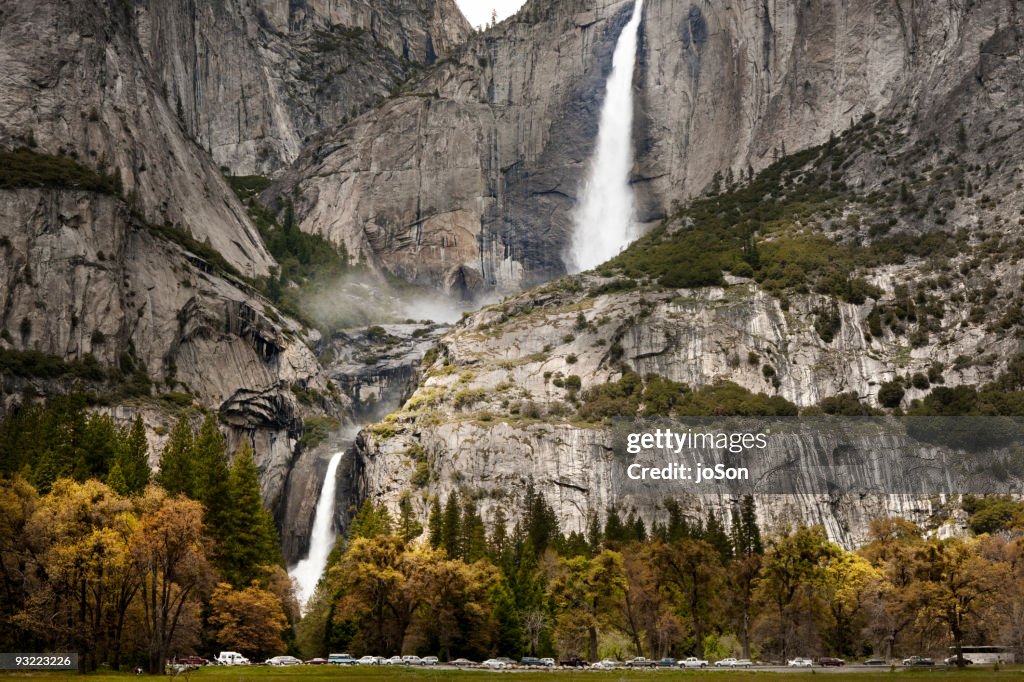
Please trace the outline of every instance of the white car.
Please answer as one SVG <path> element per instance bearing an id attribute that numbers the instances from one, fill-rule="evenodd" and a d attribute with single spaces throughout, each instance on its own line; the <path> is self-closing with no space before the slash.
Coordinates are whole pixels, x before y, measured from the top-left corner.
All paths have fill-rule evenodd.
<path id="1" fill-rule="evenodd" d="M 300 665 L 304 662 L 296 657 L 285 655 L 280 656 L 276 656 L 266 660 L 264 665 L 279 667 L 296 665 Z"/>
<path id="2" fill-rule="evenodd" d="M 556 663 L 554 659 L 549 657 L 545 657 L 540 659 L 542 664 L 547 667 L 554 667 Z"/>
<path id="3" fill-rule="evenodd" d="M 367 655 L 357 659 L 356 663 L 360 665 L 377 665 L 380 663 L 380 659 L 375 656 Z"/>
<path id="4" fill-rule="evenodd" d="M 488 659 L 483 662 L 482 665 L 488 668 L 495 669 L 504 669 L 508 667 L 508 665 L 505 661 L 497 659 Z"/>
<path id="5" fill-rule="evenodd" d="M 381 660 L 381 664 L 386 665 L 400 665 L 404 662 L 401 656 L 396 655 L 389 658 L 383 659 Z"/>
<path id="6" fill-rule="evenodd" d="M 423 660 L 419 656 L 411 655 L 406 655 L 402 657 L 402 663 L 409 665 L 423 665 Z"/>
<path id="7" fill-rule="evenodd" d="M 691 656 L 678 662 L 680 666 L 686 668 L 704 668 L 708 666 L 708 661 Z"/>
<path id="8" fill-rule="evenodd" d="M 798 657 L 788 661 L 787 665 L 790 667 L 813 667 L 813 661 L 810 659 Z"/>
<path id="9" fill-rule="evenodd" d="M 737 659 L 732 657 L 724 658 L 714 663 L 715 667 L 734 667 L 737 663 Z"/>
<path id="10" fill-rule="evenodd" d="M 600 669 L 614 669 L 620 665 L 618 661 L 610 659 L 605 659 L 598 662 L 592 664 L 591 668 Z"/>
<path id="11" fill-rule="evenodd" d="M 429 656 L 421 658 L 421 665 L 437 665 L 439 662 L 439 658 L 435 656 Z"/>
<path id="12" fill-rule="evenodd" d="M 738 659 L 733 665 L 733 667 L 753 667 L 753 662 L 749 659 Z"/>

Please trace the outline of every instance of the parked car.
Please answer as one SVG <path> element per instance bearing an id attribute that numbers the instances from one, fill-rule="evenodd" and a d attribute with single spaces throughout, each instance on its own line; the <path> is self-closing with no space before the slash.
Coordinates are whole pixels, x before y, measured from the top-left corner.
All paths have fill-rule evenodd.
<path id="1" fill-rule="evenodd" d="M 286 666 L 301 665 L 303 661 L 293 656 L 285 655 L 276 656 L 266 660 L 264 664 L 271 666 L 279 667 Z"/>
<path id="2" fill-rule="evenodd" d="M 634 668 L 653 667 L 655 662 L 645 657 L 636 657 L 626 661 L 624 666 Z"/>
<path id="3" fill-rule="evenodd" d="M 546 667 L 554 667 L 556 663 L 554 659 L 549 657 L 544 657 L 540 659 L 542 664 Z"/>
<path id="4" fill-rule="evenodd" d="M 818 664 L 823 667 L 840 667 L 845 665 L 845 660 L 833 657 L 820 657 L 818 660 Z"/>
<path id="5" fill-rule="evenodd" d="M 564 659 L 559 661 L 559 665 L 563 667 L 586 667 L 590 664 L 585 660 L 578 657 L 571 657 L 573 658 Z"/>
<path id="6" fill-rule="evenodd" d="M 423 665 L 423 660 L 419 656 L 411 655 L 402 656 L 402 663 L 406 665 Z"/>
<path id="7" fill-rule="evenodd" d="M 591 665 L 591 668 L 600 669 L 613 669 L 619 666 L 619 662 L 615 660 L 611 659 L 604 659 Z"/>
<path id="8" fill-rule="evenodd" d="M 686 668 L 704 668 L 708 666 L 708 661 L 691 656 L 678 662 L 680 666 Z"/>
<path id="9" fill-rule="evenodd" d="M 401 656 L 396 655 L 389 658 L 383 659 L 381 660 L 381 664 L 388 665 L 400 665 L 404 662 Z"/>
<path id="10" fill-rule="evenodd" d="M 380 663 L 380 659 L 375 656 L 367 655 L 357 659 L 356 663 L 360 665 L 377 665 Z"/>
<path id="11" fill-rule="evenodd" d="M 737 659 L 733 657 L 725 658 L 714 663 L 715 667 L 733 667 L 737 664 Z"/>
<path id="12" fill-rule="evenodd" d="M 544 666 L 540 658 L 534 657 L 524 657 L 520 659 L 519 664 L 523 666 L 530 667 L 540 667 Z"/>
<path id="13" fill-rule="evenodd" d="M 488 659 L 483 662 L 482 665 L 488 668 L 495 669 L 504 669 L 509 667 L 507 663 L 503 660 L 497 659 Z"/>
<path id="14" fill-rule="evenodd" d="M 188 656 L 178 660 L 178 663 L 190 666 L 198 666 L 209 665 L 211 661 L 202 657 L 198 656 Z"/>
<path id="15" fill-rule="evenodd" d="M 658 660 L 654 662 L 655 667 L 672 667 L 676 666 L 679 662 L 675 659 L 666 657 Z"/>
<path id="16" fill-rule="evenodd" d="M 869 666 L 884 666 L 889 664 L 883 659 L 876 658 L 872 658 L 864 661 L 864 665 Z"/>
<path id="17" fill-rule="evenodd" d="M 327 664 L 327 659 L 319 657 L 313 657 L 315 658 L 308 659 L 305 663 L 308 665 L 323 665 Z"/>
<path id="18" fill-rule="evenodd" d="M 422 665 L 438 665 L 439 661 L 438 657 L 434 656 L 428 656 L 422 658 Z"/>
<path id="19" fill-rule="evenodd" d="M 753 667 L 753 662 L 749 659 L 739 659 L 732 667 Z"/>
<path id="20" fill-rule="evenodd" d="M 356 660 L 350 654 L 344 653 L 331 653 L 328 657 L 328 664 L 335 665 L 356 665 Z"/>
<path id="21" fill-rule="evenodd" d="M 465 658 L 458 658 L 450 662 L 451 665 L 458 667 L 465 667 L 474 666 L 478 663 Z"/>
<path id="22" fill-rule="evenodd" d="M 239 653 L 230 651 L 221 651 L 216 658 L 216 662 L 221 665 L 247 665 L 251 662 Z"/>
<path id="23" fill-rule="evenodd" d="M 788 667 L 813 667 L 813 661 L 807 658 L 797 657 L 787 662 Z"/>
<path id="24" fill-rule="evenodd" d="M 957 658 L 955 655 L 948 657 L 944 660 L 945 665 L 949 666 L 953 666 L 957 665 Z M 973 665 L 974 661 L 968 658 L 964 657 L 963 659 L 964 665 Z"/>
<path id="25" fill-rule="evenodd" d="M 934 666 L 934 661 L 930 658 L 918 656 L 912 656 L 903 660 L 902 664 L 909 667 Z"/>

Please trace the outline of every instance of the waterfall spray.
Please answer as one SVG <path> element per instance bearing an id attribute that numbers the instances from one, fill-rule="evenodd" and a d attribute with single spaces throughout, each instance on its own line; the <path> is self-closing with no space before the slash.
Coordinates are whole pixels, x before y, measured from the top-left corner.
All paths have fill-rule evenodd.
<path id="1" fill-rule="evenodd" d="M 298 562 L 289 572 L 297 585 L 297 596 L 301 610 L 304 612 L 308 601 L 312 595 L 325 569 L 329 555 L 333 547 L 336 536 L 333 525 L 333 519 L 335 507 L 336 474 L 343 452 L 336 452 L 330 460 L 317 504 L 310 540 L 310 545 L 307 557 Z"/>
<path id="2" fill-rule="evenodd" d="M 633 155 L 632 149 L 633 99 L 632 86 L 643 0 L 636 0 L 630 20 L 620 35 L 613 55 L 612 70 L 607 82 L 605 99 L 602 106 L 596 147 L 581 200 L 574 215 L 574 230 L 571 248 L 565 259 L 568 269 L 574 272 L 590 269 L 614 256 L 636 238 L 634 200 L 629 178 Z"/>

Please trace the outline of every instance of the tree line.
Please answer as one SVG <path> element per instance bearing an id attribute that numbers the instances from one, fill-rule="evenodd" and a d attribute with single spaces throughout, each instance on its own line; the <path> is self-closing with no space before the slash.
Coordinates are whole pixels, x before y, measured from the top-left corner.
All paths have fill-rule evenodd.
<path id="1" fill-rule="evenodd" d="M 499 508 L 490 524 L 484 523 L 472 497 L 453 493 L 443 502 L 434 499 L 426 529 L 412 520 L 406 496 L 395 519 L 385 506 L 366 503 L 354 518 L 346 540 L 341 541 L 297 631 L 299 648 L 308 655 L 347 650 L 355 655 L 430 654 L 446 658 L 532 655 L 595 660 L 604 657 L 742 657 L 781 662 L 795 656 L 894 657 L 942 653 L 969 644 L 1020 645 L 1024 631 L 1024 506 L 1006 498 L 968 498 L 972 528 L 985 532 L 967 537 L 934 538 L 912 523 L 895 517 L 872 520 L 867 544 L 850 552 L 829 541 L 821 526 L 784 528 L 765 536 L 759 527 L 753 497 L 736 501 L 726 522 L 709 513 L 704 520 L 688 518 L 674 500 L 664 501 L 664 518 L 649 528 L 636 514 L 611 510 L 602 522 L 592 518 L 587 532 L 561 533 L 552 507 L 532 487 L 525 492 L 520 520 L 510 524 Z"/>

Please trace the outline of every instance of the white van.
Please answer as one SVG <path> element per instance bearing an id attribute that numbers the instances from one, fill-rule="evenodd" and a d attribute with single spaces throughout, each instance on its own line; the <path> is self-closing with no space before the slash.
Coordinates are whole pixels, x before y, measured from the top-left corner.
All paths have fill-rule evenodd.
<path id="1" fill-rule="evenodd" d="M 251 662 L 239 653 L 230 651 L 221 651 L 215 659 L 219 665 L 247 665 Z"/>

